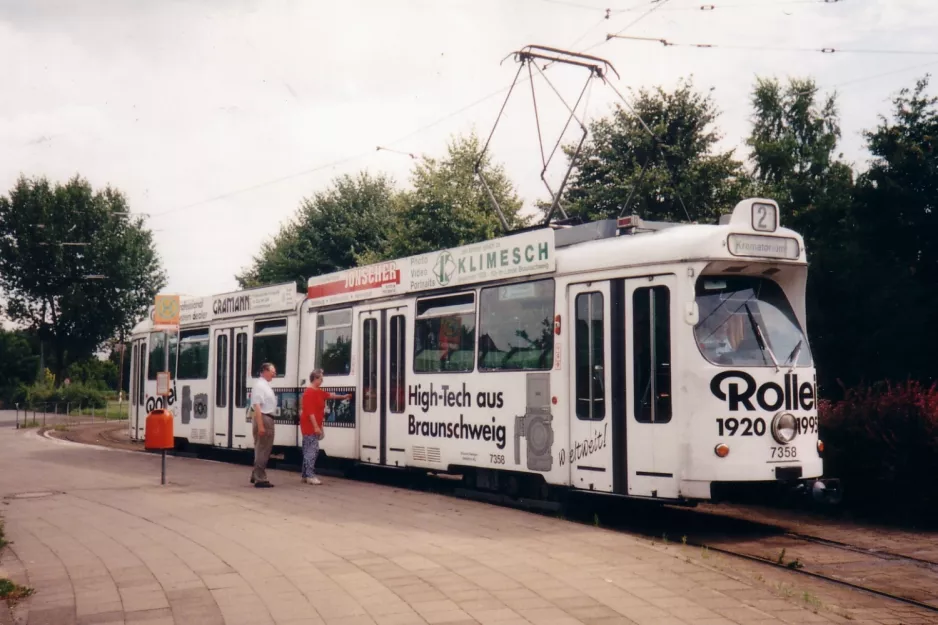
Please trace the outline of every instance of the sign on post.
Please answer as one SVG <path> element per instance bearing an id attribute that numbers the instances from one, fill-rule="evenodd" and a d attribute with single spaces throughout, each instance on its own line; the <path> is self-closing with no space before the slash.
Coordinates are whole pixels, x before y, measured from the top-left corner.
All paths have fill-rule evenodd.
<path id="1" fill-rule="evenodd" d="M 180 319 L 180 297 L 177 295 L 157 295 L 155 299 L 154 319 L 154 330 L 173 331 L 178 330 Z"/>
<path id="2" fill-rule="evenodd" d="M 165 397 L 171 394 L 171 379 L 170 372 L 166 371 L 157 372 L 157 389 L 156 394 Z"/>

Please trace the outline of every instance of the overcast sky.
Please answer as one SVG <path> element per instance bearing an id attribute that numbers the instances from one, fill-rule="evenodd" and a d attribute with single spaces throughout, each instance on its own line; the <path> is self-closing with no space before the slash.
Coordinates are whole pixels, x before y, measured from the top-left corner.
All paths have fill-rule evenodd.
<path id="1" fill-rule="evenodd" d="M 823 88 L 840 92 L 844 155 L 859 168 L 865 167 L 861 130 L 872 127 L 894 93 L 938 65 L 938 45 L 934 41 L 938 4 L 935 0 L 842 0 L 832 3 L 783 0 L 706 0 L 715 10 L 700 11 L 701 0 L 465 0 L 263 0 L 81 0 L 0 0 L 0 193 L 5 193 L 21 173 L 63 181 L 78 172 L 97 186 L 110 184 L 126 192 L 133 211 L 146 213 L 170 280 L 166 292 L 207 295 L 236 289 L 234 277 L 302 200 L 341 173 L 387 172 L 406 185 L 411 158 L 375 149 L 380 145 L 415 154 L 441 155 L 450 136 L 472 130 L 486 136 L 504 96 L 484 97 L 508 86 L 517 68 L 511 60 L 498 64 L 510 51 L 531 43 L 585 50 L 611 60 L 621 75 L 617 89 L 673 85 L 691 74 L 700 90 L 711 90 L 724 113 L 720 121 L 726 143 L 744 157 L 749 112 L 748 97 L 755 75 L 814 76 Z M 505 163 L 528 205 L 544 196 L 538 177 L 540 161 L 527 84 L 513 97 L 493 146 L 495 158 Z M 663 48 L 661 44 L 605 39 L 606 33 L 619 31 L 661 4 L 624 33 L 683 42 L 791 48 L 923 51 L 919 54 Z M 536 82 L 550 143 L 559 130 L 561 108 L 545 83 Z M 584 74 L 555 66 L 546 73 L 561 92 L 574 98 Z M 603 115 L 615 99 L 610 88 L 594 84 L 587 115 Z"/>

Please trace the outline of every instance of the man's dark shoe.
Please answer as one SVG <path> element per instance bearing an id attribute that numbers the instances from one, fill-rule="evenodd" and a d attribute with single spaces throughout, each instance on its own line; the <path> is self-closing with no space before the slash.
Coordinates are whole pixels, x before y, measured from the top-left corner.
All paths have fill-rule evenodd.
<path id="1" fill-rule="evenodd" d="M 255 488 L 272 488 L 274 485 L 269 482 L 264 481 L 266 482 L 257 482 L 254 484 Z"/>
<path id="2" fill-rule="evenodd" d="M 250 483 L 253 484 L 257 483 L 256 482 L 256 480 L 254 476 L 252 475 L 250 479 Z"/>

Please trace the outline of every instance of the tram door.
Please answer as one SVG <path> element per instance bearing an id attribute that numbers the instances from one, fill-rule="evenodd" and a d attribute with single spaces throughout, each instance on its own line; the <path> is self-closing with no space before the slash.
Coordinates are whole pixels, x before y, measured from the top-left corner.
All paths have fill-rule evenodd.
<path id="1" fill-rule="evenodd" d="M 214 365 L 213 369 L 213 400 L 211 404 L 213 440 L 211 442 L 214 446 L 228 448 L 241 448 L 245 447 L 244 435 L 238 435 L 239 440 L 235 441 L 233 436 L 235 419 L 247 419 L 247 411 L 248 328 L 244 326 L 214 329 L 213 340 Z"/>
<path id="2" fill-rule="evenodd" d="M 606 280 L 570 286 L 569 295 L 570 310 L 567 317 L 572 323 L 568 351 L 570 355 L 570 389 L 570 444 L 562 459 L 569 463 L 572 486 L 577 488 L 605 492 L 613 491 L 614 477 L 613 458 L 619 456 L 614 445 L 613 399 L 619 385 L 613 383 L 613 362 L 611 321 L 614 305 L 611 283 Z"/>
<path id="3" fill-rule="evenodd" d="M 131 434 L 134 439 L 141 438 L 145 433 L 145 420 L 147 415 L 145 385 L 147 377 L 148 352 L 146 339 L 141 339 L 133 342 L 131 351 L 132 369 L 133 373 L 129 390 L 131 398 L 132 413 L 131 417 Z"/>
<path id="4" fill-rule="evenodd" d="M 627 481 L 629 495 L 663 498 L 674 498 L 678 497 L 679 435 L 673 416 L 672 390 L 678 386 L 672 379 L 673 350 L 671 332 L 682 319 L 676 312 L 674 293 L 676 281 L 673 275 L 627 279 L 624 284 L 625 324 L 625 392 L 627 419 Z"/>
<path id="5" fill-rule="evenodd" d="M 405 381 L 406 306 L 361 312 L 359 316 L 360 336 L 360 373 L 356 401 L 358 406 L 360 458 L 364 463 L 402 465 L 407 454 L 402 435 L 407 433 L 397 426 L 406 423 L 404 416 L 406 397 Z"/>

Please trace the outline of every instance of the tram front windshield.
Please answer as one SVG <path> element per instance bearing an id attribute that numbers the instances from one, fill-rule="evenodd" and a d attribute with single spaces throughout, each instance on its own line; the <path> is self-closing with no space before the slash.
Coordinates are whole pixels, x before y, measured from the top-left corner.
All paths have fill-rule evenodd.
<path id="1" fill-rule="evenodd" d="M 762 277 L 721 277 L 701 276 L 696 285 L 696 300 L 699 310 L 699 321 L 695 328 L 695 338 L 701 353 L 712 363 L 725 366 L 775 366 L 775 361 L 781 366 L 810 366 L 812 361 L 807 339 L 784 293 L 777 283 Z"/>

